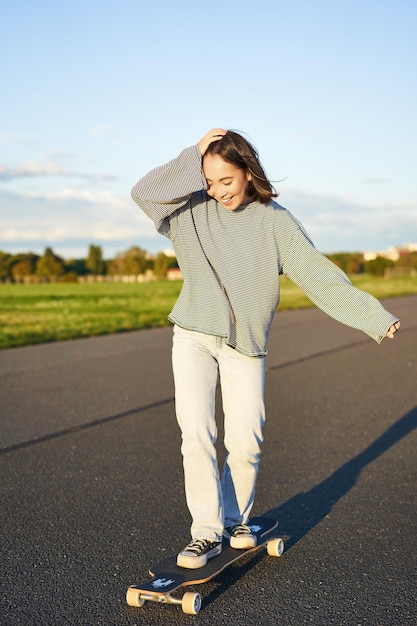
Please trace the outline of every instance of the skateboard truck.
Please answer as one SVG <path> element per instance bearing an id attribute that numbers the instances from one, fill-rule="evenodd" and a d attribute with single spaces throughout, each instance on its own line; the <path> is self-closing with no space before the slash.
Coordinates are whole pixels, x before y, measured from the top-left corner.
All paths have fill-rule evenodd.
<path id="1" fill-rule="evenodd" d="M 132 586 L 128 589 L 126 596 L 127 603 L 131 606 L 138 607 L 142 607 L 146 601 L 149 601 L 166 604 L 172 604 L 181 605 L 182 609 L 184 613 L 194 615 L 198 614 L 201 608 L 202 602 L 200 593 L 194 592 L 185 592 L 182 598 L 173 597 L 170 593 L 148 593 L 141 588 Z"/>

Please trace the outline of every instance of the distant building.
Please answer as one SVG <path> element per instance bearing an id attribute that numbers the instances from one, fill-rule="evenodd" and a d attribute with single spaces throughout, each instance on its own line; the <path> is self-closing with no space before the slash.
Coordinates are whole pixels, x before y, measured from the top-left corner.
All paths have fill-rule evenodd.
<path id="1" fill-rule="evenodd" d="M 181 270 L 178 268 L 169 268 L 167 271 L 167 279 L 170 280 L 182 280 L 183 278 Z"/>
<path id="2" fill-rule="evenodd" d="M 164 255 L 170 258 L 175 257 L 175 251 L 171 248 L 166 248 L 162 250 L 162 251 Z"/>
<path id="3" fill-rule="evenodd" d="M 400 248 L 392 246 L 385 250 L 379 251 L 365 251 L 363 254 L 365 261 L 373 260 L 378 256 L 397 262 L 402 255 L 407 254 L 411 252 L 417 252 L 417 243 L 406 243 Z"/>

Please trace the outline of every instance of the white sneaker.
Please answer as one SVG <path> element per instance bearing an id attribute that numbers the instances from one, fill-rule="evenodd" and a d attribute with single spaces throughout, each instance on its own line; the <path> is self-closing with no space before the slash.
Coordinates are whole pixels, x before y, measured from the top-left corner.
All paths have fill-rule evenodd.
<path id="1" fill-rule="evenodd" d="M 222 550 L 222 542 L 213 541 L 201 538 L 198 538 L 191 541 L 184 550 L 179 553 L 177 557 L 177 566 L 190 569 L 195 569 L 205 566 L 208 560 L 220 554 Z"/>
<path id="2" fill-rule="evenodd" d="M 250 527 L 245 524 L 239 524 L 234 526 L 228 527 L 225 529 L 224 533 L 226 537 L 230 538 L 230 547 L 237 549 L 247 549 L 252 548 L 257 546 L 257 537 L 252 532 Z"/>

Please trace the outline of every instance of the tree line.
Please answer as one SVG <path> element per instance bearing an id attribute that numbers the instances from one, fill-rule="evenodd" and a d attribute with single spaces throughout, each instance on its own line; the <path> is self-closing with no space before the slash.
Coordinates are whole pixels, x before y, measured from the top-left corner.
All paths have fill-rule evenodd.
<path id="1" fill-rule="evenodd" d="M 91 277 L 106 276 L 115 278 L 125 276 L 147 276 L 151 279 L 165 279 L 169 269 L 178 267 L 175 257 L 170 257 L 161 252 L 155 255 L 151 255 L 145 250 L 137 246 L 133 246 L 109 260 L 104 259 L 101 246 L 91 244 L 88 249 L 87 257 L 82 259 L 74 259 L 66 260 L 53 252 L 52 248 L 47 247 L 42 255 L 31 253 L 12 254 L 0 251 L 0 282 L 76 282 L 84 277 Z M 357 274 L 366 273 L 375 276 L 383 276 L 392 271 L 406 268 L 413 272 L 417 272 L 417 252 L 410 252 L 402 254 L 397 262 L 378 255 L 374 260 L 365 260 L 363 253 L 347 253 L 341 252 L 325 255 L 339 267 L 348 274 Z"/>
<path id="2" fill-rule="evenodd" d="M 47 247 L 41 256 L 31 252 L 27 253 L 11 254 L 0 251 L 0 281 L 21 283 L 26 282 L 77 282 L 82 277 L 90 277 L 107 276 L 111 277 L 148 275 L 156 279 L 165 279 L 169 268 L 178 267 L 175 257 L 168 256 L 161 252 L 155 255 L 150 254 L 138 246 L 133 246 L 109 260 L 104 259 L 101 246 L 91 244 L 88 249 L 87 257 L 80 259 L 71 259 L 67 260 L 54 253 L 51 247 Z"/>

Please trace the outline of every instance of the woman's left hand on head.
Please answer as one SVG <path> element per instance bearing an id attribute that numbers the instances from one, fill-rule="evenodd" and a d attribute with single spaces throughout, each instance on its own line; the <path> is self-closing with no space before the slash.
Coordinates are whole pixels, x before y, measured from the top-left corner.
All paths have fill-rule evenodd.
<path id="1" fill-rule="evenodd" d="M 203 157 L 208 148 L 210 144 L 216 141 L 219 141 L 223 136 L 227 134 L 226 130 L 219 128 L 215 129 L 211 129 L 198 143 L 202 155 Z"/>

